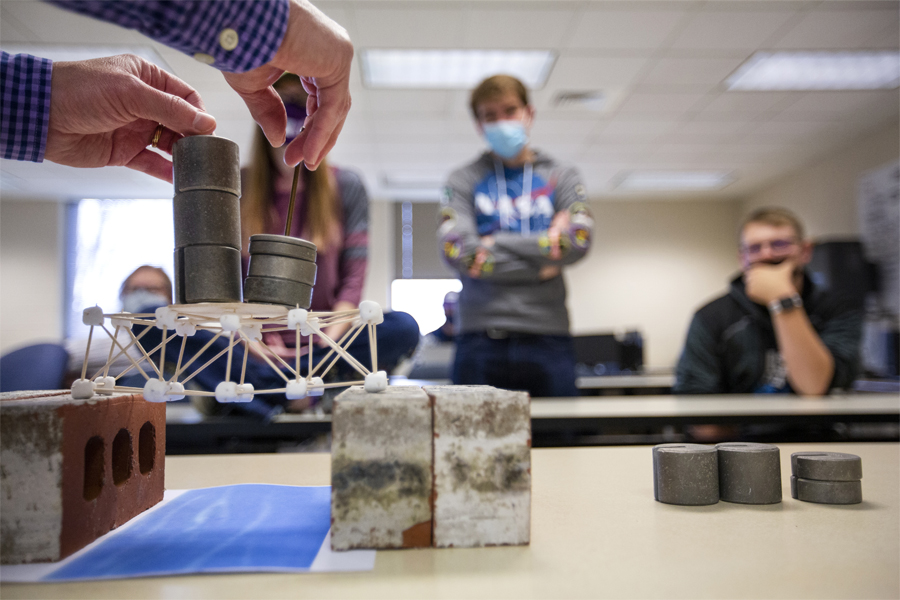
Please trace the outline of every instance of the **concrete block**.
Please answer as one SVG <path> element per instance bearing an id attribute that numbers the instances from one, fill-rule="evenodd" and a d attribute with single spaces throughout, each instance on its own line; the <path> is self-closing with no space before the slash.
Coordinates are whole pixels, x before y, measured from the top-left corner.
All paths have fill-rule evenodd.
<path id="1" fill-rule="evenodd" d="M 652 449 L 653 459 L 654 493 L 656 500 L 667 504 L 686 505 L 705 505 L 714 504 L 719 501 L 718 455 L 716 447 L 697 444 L 687 444 L 674 443 L 657 445 Z"/>
<path id="2" fill-rule="evenodd" d="M 429 547 L 432 543 L 432 408 L 430 397 L 420 388 L 409 386 L 391 387 L 379 394 L 369 394 L 356 385 L 335 398 L 332 416 L 332 514 L 331 544 L 334 551 L 358 548 L 398 548 Z"/>
<path id="3" fill-rule="evenodd" d="M 2 503 L 0 514 L 0 563 L 9 564 L 56 561 L 68 556 L 162 500 L 164 491 L 165 447 L 165 405 L 145 402 L 140 395 L 120 395 L 77 400 L 67 394 L 33 393 L 0 394 L 0 496 Z"/>
<path id="4" fill-rule="evenodd" d="M 434 402 L 434 547 L 472 547 L 502 545 L 524 545 L 530 542 L 531 484 L 531 436 L 530 401 L 527 393 L 505 391 L 486 386 L 437 386 L 424 388 Z"/>
<path id="5" fill-rule="evenodd" d="M 821 481 L 805 479 L 791 476 L 791 489 L 792 497 L 801 501 L 828 504 L 857 504 L 862 502 L 861 481 Z"/>
<path id="6" fill-rule="evenodd" d="M 861 457 L 849 453 L 829 452 L 798 452 L 791 455 L 792 473 L 796 477 L 810 480 L 829 481 L 859 481 L 862 477 Z"/>
<path id="7" fill-rule="evenodd" d="M 770 504 L 782 502 L 782 490 L 780 460 L 780 452 L 777 446 L 766 444 L 738 442 L 721 443 L 716 446 L 718 454 L 719 492 L 720 499 L 724 501 L 747 504 Z"/>

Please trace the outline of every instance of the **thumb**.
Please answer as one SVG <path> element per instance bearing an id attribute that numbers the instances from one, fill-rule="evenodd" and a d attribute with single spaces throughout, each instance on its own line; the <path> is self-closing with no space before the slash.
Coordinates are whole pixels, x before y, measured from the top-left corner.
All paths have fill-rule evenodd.
<path id="1" fill-rule="evenodd" d="M 130 97 L 126 98 L 135 116 L 160 123 L 169 129 L 185 135 L 212 133 L 216 127 L 215 118 L 194 106 L 181 97 L 158 90 L 143 82 L 140 82 L 128 92 Z"/>

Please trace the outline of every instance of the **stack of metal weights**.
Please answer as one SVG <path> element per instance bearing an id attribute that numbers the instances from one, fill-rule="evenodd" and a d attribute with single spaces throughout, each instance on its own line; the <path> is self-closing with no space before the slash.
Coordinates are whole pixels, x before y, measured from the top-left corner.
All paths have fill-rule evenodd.
<path id="1" fill-rule="evenodd" d="M 183 138 L 174 144 L 173 155 L 175 195 L 173 204 L 175 248 L 174 254 L 176 302 L 180 304 L 207 302 L 241 302 L 241 285 L 240 170 L 239 148 L 237 144 L 224 138 L 212 136 L 192 136 Z"/>
<path id="2" fill-rule="evenodd" d="M 260 234 L 251 236 L 249 247 L 250 259 L 248 275 L 244 284 L 244 297 L 246 302 L 277 304 L 308 309 L 311 303 L 316 274 L 316 257 L 317 249 L 315 244 L 302 239 L 279 235 Z"/>

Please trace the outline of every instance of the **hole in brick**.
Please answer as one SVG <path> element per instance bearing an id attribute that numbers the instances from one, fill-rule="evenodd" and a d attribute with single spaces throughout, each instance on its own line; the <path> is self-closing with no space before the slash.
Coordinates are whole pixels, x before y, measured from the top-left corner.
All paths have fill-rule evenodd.
<path id="1" fill-rule="evenodd" d="M 104 442 L 102 438 L 97 435 L 89 439 L 85 447 L 84 476 L 84 485 L 83 496 L 85 500 L 90 501 L 95 499 L 99 496 L 103 486 L 104 472 Z"/>
<path id="2" fill-rule="evenodd" d="M 149 473 L 154 467 L 156 449 L 155 428 L 150 422 L 146 422 L 141 428 L 139 436 L 139 463 L 140 471 L 143 475 Z"/>
<path id="3" fill-rule="evenodd" d="M 114 484 L 118 486 L 123 484 L 130 478 L 132 471 L 133 452 L 131 435 L 128 430 L 123 428 L 118 433 L 114 439 L 112 447 L 112 468 Z"/>

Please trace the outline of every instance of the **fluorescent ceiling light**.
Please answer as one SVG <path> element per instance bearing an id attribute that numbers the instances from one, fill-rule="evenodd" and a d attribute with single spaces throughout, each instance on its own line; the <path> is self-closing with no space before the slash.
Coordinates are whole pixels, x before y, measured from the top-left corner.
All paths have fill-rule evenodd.
<path id="1" fill-rule="evenodd" d="M 626 191 L 690 191 L 717 190 L 725 187 L 734 181 L 735 177 L 731 173 L 724 171 L 633 171 L 619 174 L 616 178 L 617 182 L 613 185 L 614 189 Z"/>
<path id="2" fill-rule="evenodd" d="M 55 44 L 39 44 L 16 43 L 12 44 L 2 44 L 3 51 L 13 54 L 27 54 L 56 61 L 78 61 L 124 54 L 133 54 L 145 59 L 169 72 L 173 72 L 171 68 L 152 46 L 144 45 L 129 46 L 121 45 L 83 45 L 71 46 Z"/>
<path id="3" fill-rule="evenodd" d="M 900 86 L 900 52 L 891 51 L 828 52 L 799 51 L 795 52 L 757 52 L 724 81 L 729 90 L 767 91 L 790 90 L 799 91 L 808 90 L 849 90 L 892 89 Z"/>
<path id="4" fill-rule="evenodd" d="M 361 52 L 361 65 L 366 86 L 372 88 L 411 88 L 470 89 L 489 76 L 502 73 L 518 77 L 529 89 L 538 89 L 544 86 L 555 59 L 553 51 L 539 50 L 392 50 L 368 49 Z"/>

